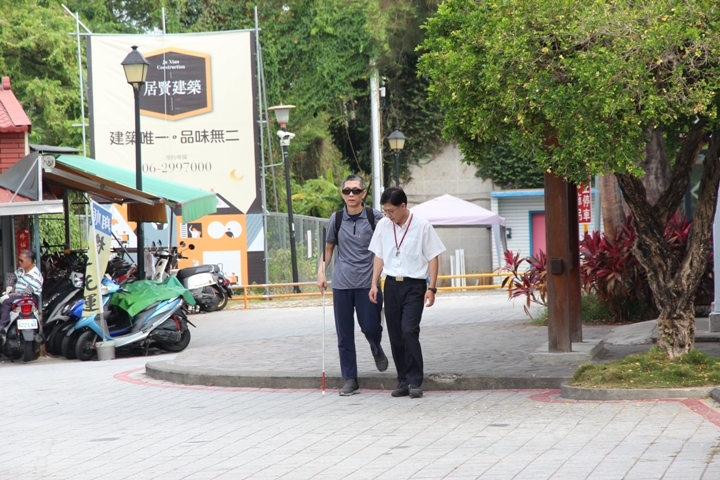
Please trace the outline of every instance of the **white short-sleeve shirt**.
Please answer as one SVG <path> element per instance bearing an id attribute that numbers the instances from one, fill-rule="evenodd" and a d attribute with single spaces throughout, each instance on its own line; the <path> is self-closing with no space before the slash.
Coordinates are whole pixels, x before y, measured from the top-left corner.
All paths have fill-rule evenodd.
<path id="1" fill-rule="evenodd" d="M 387 217 L 383 218 L 377 225 L 368 249 L 384 261 L 383 271 L 386 275 L 422 279 L 429 277 L 429 261 L 436 257 L 446 250 L 445 247 L 432 226 L 427 220 L 412 213 L 401 228 Z"/>

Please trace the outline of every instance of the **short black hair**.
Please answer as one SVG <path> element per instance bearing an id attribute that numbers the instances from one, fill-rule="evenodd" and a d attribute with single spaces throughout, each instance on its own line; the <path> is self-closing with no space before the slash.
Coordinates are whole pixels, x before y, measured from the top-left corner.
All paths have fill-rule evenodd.
<path id="1" fill-rule="evenodd" d="M 407 204 L 407 197 L 404 191 L 400 187 L 395 186 L 385 189 L 383 192 L 380 199 L 380 204 L 383 205 L 389 203 L 397 207 L 404 203 Z"/>
<path id="2" fill-rule="evenodd" d="M 364 178 L 359 175 L 355 174 L 350 174 L 343 180 L 342 184 L 342 188 L 344 188 L 346 183 L 349 181 L 356 181 L 360 183 L 360 187 L 365 190 L 365 182 Z"/>

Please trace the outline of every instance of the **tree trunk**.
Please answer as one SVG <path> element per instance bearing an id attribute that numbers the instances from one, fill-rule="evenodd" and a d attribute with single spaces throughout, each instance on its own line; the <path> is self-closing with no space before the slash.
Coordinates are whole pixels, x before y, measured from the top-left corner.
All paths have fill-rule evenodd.
<path id="1" fill-rule="evenodd" d="M 599 177 L 599 185 L 603 226 L 605 235 L 612 239 L 614 239 L 618 232 L 620 227 L 624 224 L 627 214 L 624 209 L 622 194 L 617 181 L 614 175 L 605 175 Z"/>
<path id="2" fill-rule="evenodd" d="M 654 206 L 648 200 L 645 186 L 641 180 L 627 174 L 615 174 L 625 199 L 632 213 L 637 239 L 633 249 L 636 257 L 647 273 L 647 280 L 660 313 L 658 319 L 658 345 L 671 359 L 693 349 L 695 332 L 693 302 L 696 291 L 706 267 L 711 247 L 711 236 L 720 178 L 720 163 L 717 158 L 720 147 L 720 131 L 708 132 L 705 128 L 705 121 L 695 123 L 684 139 L 666 189 L 659 196 Z M 690 174 L 700 149 L 708 141 L 707 136 L 712 132 L 703 166 L 703 172 L 698 192 L 698 199 L 685 256 L 679 261 L 671 254 L 664 238 L 664 228 L 670 218 L 676 211 L 689 184 Z"/>
<path id="3" fill-rule="evenodd" d="M 646 132 L 649 136 L 649 140 L 645 150 L 645 159 L 641 166 L 645 172 L 642 181 L 645 187 L 647 200 L 651 205 L 655 205 L 663 191 L 667 188 L 670 176 L 669 163 L 664 146 L 663 135 L 659 129 L 646 128 Z"/>
<path id="4" fill-rule="evenodd" d="M 662 310 L 658 318 L 658 329 L 657 348 L 665 352 L 670 359 L 675 358 L 688 352 L 694 348 L 695 322 L 693 305 L 691 303 L 689 307 L 682 308 L 677 305 L 668 305 L 668 308 Z"/>

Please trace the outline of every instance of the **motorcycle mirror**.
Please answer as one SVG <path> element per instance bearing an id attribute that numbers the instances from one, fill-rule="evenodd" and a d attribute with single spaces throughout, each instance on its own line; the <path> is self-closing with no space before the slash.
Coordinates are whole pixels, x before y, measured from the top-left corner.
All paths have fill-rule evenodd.
<path id="1" fill-rule="evenodd" d="M 184 241 L 181 241 L 179 245 L 179 246 L 184 248 L 186 245 Z"/>
<path id="2" fill-rule="evenodd" d="M 156 242 L 154 241 L 152 241 L 152 247 L 156 247 Z"/>
<path id="3" fill-rule="evenodd" d="M 161 240 L 158 240 L 158 243 L 159 247 L 162 247 L 162 243 Z"/>
<path id="4" fill-rule="evenodd" d="M 191 244 L 187 247 L 191 250 L 194 250 L 195 248 L 194 244 Z"/>

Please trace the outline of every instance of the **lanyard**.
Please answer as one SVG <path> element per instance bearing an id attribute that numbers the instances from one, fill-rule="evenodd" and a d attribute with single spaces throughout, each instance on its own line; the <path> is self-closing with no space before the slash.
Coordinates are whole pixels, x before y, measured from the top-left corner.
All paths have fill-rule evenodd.
<path id="1" fill-rule="evenodd" d="M 400 248 L 410 228 L 413 217 L 413 215 L 411 212 L 410 217 L 410 218 L 408 222 L 407 227 L 401 238 L 400 242 L 398 245 L 396 230 L 395 225 L 396 225 L 393 221 L 393 227 L 394 239 L 396 247 L 396 256 L 400 256 Z"/>

